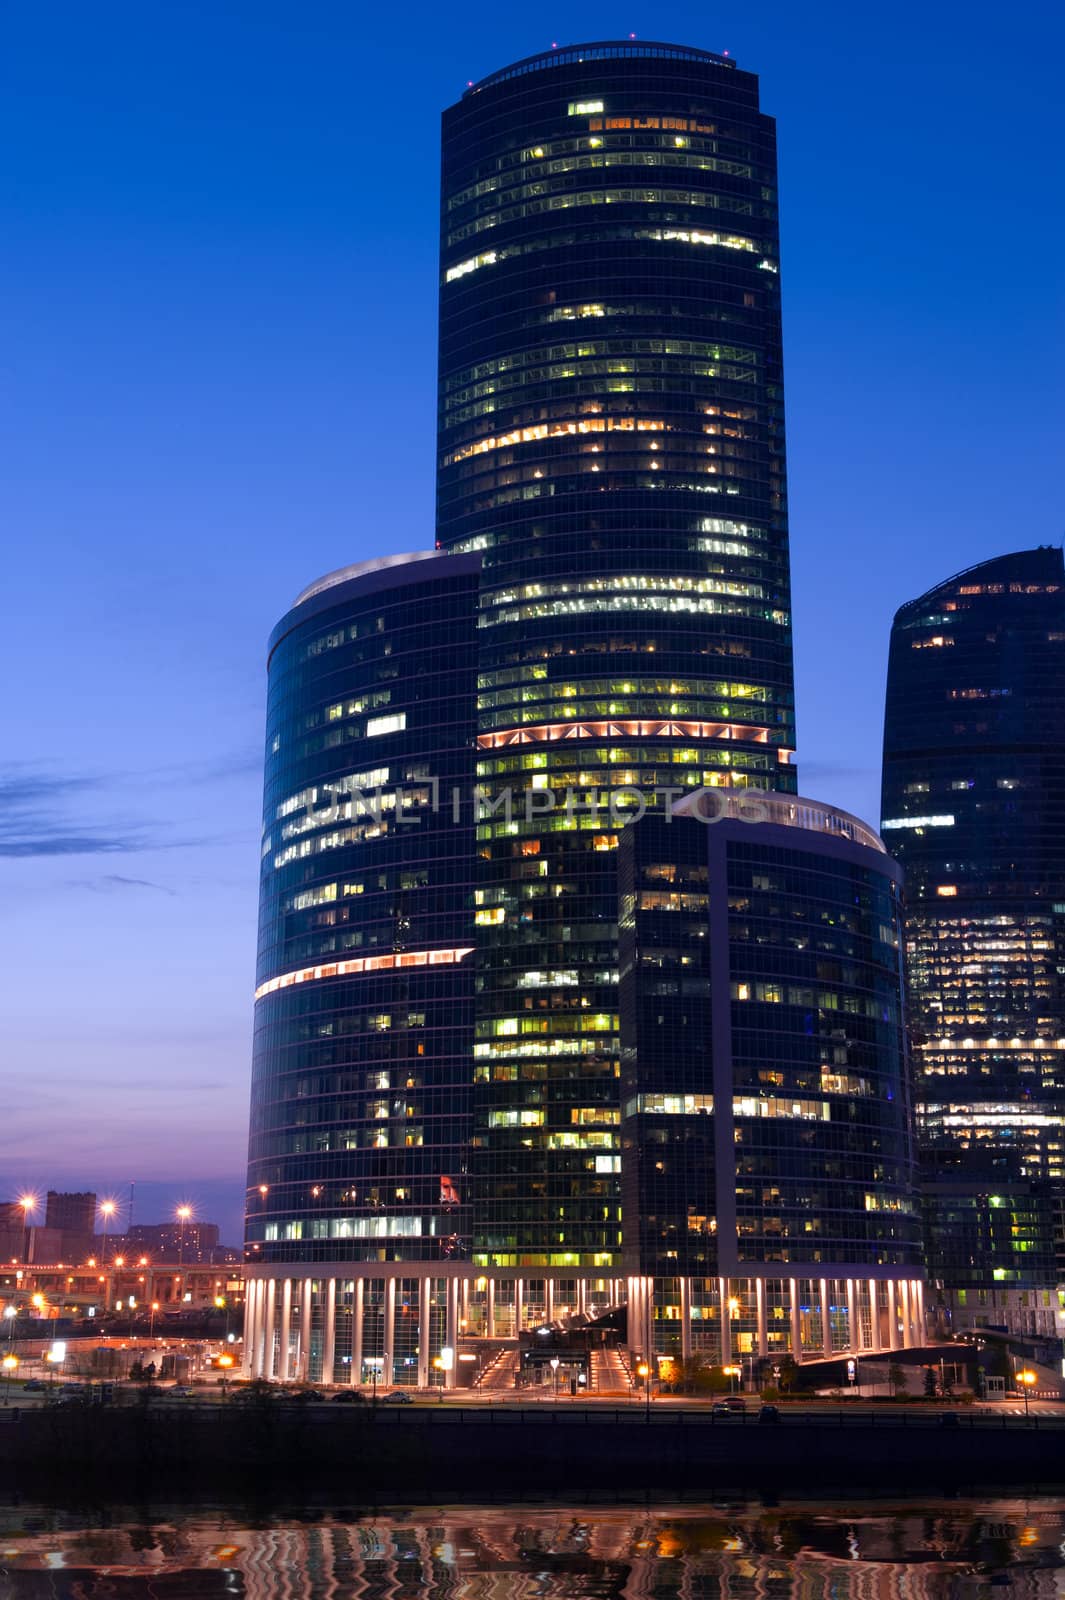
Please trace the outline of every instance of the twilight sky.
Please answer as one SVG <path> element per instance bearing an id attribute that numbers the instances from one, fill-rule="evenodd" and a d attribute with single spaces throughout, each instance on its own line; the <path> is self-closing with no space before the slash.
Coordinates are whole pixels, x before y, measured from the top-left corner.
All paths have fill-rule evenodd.
<path id="1" fill-rule="evenodd" d="M 310 579 L 347 561 L 433 544 L 438 114 L 472 79 L 551 45 L 629 34 L 725 50 L 762 77 L 763 107 L 779 118 L 786 368 L 801 790 L 875 819 L 888 624 L 896 606 L 959 568 L 1009 549 L 1061 541 L 1062 332 L 1061 11 L 1048 0 L 1012 9 L 955 0 L 877 8 L 836 0 L 763 0 L 759 7 L 570 3 L 539 13 L 477 0 L 460 7 L 267 0 L 47 0 L 6 10 L 0 86 L 0 519 L 5 548 L 0 829 L 0 1072 L 0 1196 L 69 1185 L 122 1194 L 136 1178 L 138 1220 L 167 1216 L 180 1198 L 239 1238 L 254 957 L 264 644 L 272 623 Z"/>

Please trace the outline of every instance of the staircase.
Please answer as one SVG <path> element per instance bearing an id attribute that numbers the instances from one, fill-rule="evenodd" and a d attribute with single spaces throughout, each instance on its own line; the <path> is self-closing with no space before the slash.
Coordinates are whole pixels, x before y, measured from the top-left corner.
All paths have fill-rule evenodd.
<path id="1" fill-rule="evenodd" d="M 518 1349 L 502 1347 L 496 1353 L 480 1374 L 475 1386 L 477 1392 L 490 1392 L 513 1391 L 516 1387 L 516 1382 L 519 1365 L 519 1354 Z"/>

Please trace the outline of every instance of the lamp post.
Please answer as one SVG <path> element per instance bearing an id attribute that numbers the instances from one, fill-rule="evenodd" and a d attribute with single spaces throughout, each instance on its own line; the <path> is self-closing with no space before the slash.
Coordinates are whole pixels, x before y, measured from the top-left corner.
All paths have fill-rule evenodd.
<path id="1" fill-rule="evenodd" d="M 637 1368 L 637 1374 L 643 1381 L 645 1392 L 645 1415 L 648 1423 L 650 1418 L 650 1366 L 646 1361 L 640 1363 Z"/>
<path id="2" fill-rule="evenodd" d="M 192 1215 L 192 1208 L 186 1204 L 177 1207 L 176 1216 L 179 1222 L 179 1267 L 183 1267 L 185 1227 Z"/>
<path id="3" fill-rule="evenodd" d="M 12 1350 L 13 1342 L 14 1321 L 18 1314 L 16 1305 L 9 1305 L 4 1308 L 4 1317 L 7 1322 L 8 1330 L 8 1336 L 9 1354 Z"/>
<path id="4" fill-rule="evenodd" d="M 553 1356 L 550 1360 L 549 1364 L 552 1370 L 553 1378 L 553 1399 L 557 1403 L 558 1395 L 558 1370 L 561 1362 L 557 1356 Z"/>
<path id="5" fill-rule="evenodd" d="M 10 1353 L 3 1358 L 2 1364 L 5 1376 L 5 1383 L 4 1402 L 5 1408 L 9 1403 L 10 1382 L 19 1365 L 19 1358 L 14 1353 Z"/>
<path id="6" fill-rule="evenodd" d="M 1027 1368 L 1017 1372 L 1016 1377 L 1021 1386 L 1024 1399 L 1025 1415 L 1026 1423 L 1029 1417 L 1029 1388 L 1038 1382 L 1037 1373 Z"/>
<path id="7" fill-rule="evenodd" d="M 23 1254 L 23 1260 L 28 1262 L 30 1254 L 30 1241 L 29 1237 L 30 1225 L 30 1213 L 37 1209 L 38 1202 L 36 1196 L 29 1194 L 24 1194 L 18 1202 L 23 1211 L 24 1223 Z"/>
<path id="8" fill-rule="evenodd" d="M 103 1220 L 103 1233 L 102 1262 L 106 1269 L 107 1255 L 107 1234 L 110 1221 L 116 1210 L 115 1201 L 106 1200 L 100 1203 L 99 1210 Z"/>

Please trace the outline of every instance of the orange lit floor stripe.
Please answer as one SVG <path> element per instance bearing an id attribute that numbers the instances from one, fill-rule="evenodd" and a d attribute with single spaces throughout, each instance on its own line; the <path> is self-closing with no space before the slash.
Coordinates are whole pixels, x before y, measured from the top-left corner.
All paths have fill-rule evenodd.
<path id="1" fill-rule="evenodd" d="M 255 1000 L 289 986 L 328 978 L 420 967 L 456 964 L 472 953 L 473 947 L 404 952 L 387 955 L 370 956 L 317 965 L 287 972 L 264 982 L 255 991 Z"/>

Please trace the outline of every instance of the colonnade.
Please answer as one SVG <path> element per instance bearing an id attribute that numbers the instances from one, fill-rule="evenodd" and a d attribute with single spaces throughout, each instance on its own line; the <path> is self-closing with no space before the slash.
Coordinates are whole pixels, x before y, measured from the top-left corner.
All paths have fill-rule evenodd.
<path id="1" fill-rule="evenodd" d="M 879 1354 L 924 1343 L 924 1284 L 917 1278 L 844 1277 L 676 1279 L 533 1276 L 413 1263 L 355 1263 L 247 1278 L 244 1369 L 248 1376 L 282 1381 L 429 1386 L 432 1381 L 448 1388 L 471 1381 L 474 1373 L 459 1373 L 491 1345 L 516 1344 L 521 1334 L 546 1323 L 596 1317 L 625 1302 L 628 1308 L 626 1344 L 634 1356 L 702 1358 L 717 1364 L 790 1357 L 796 1361 Z"/>

